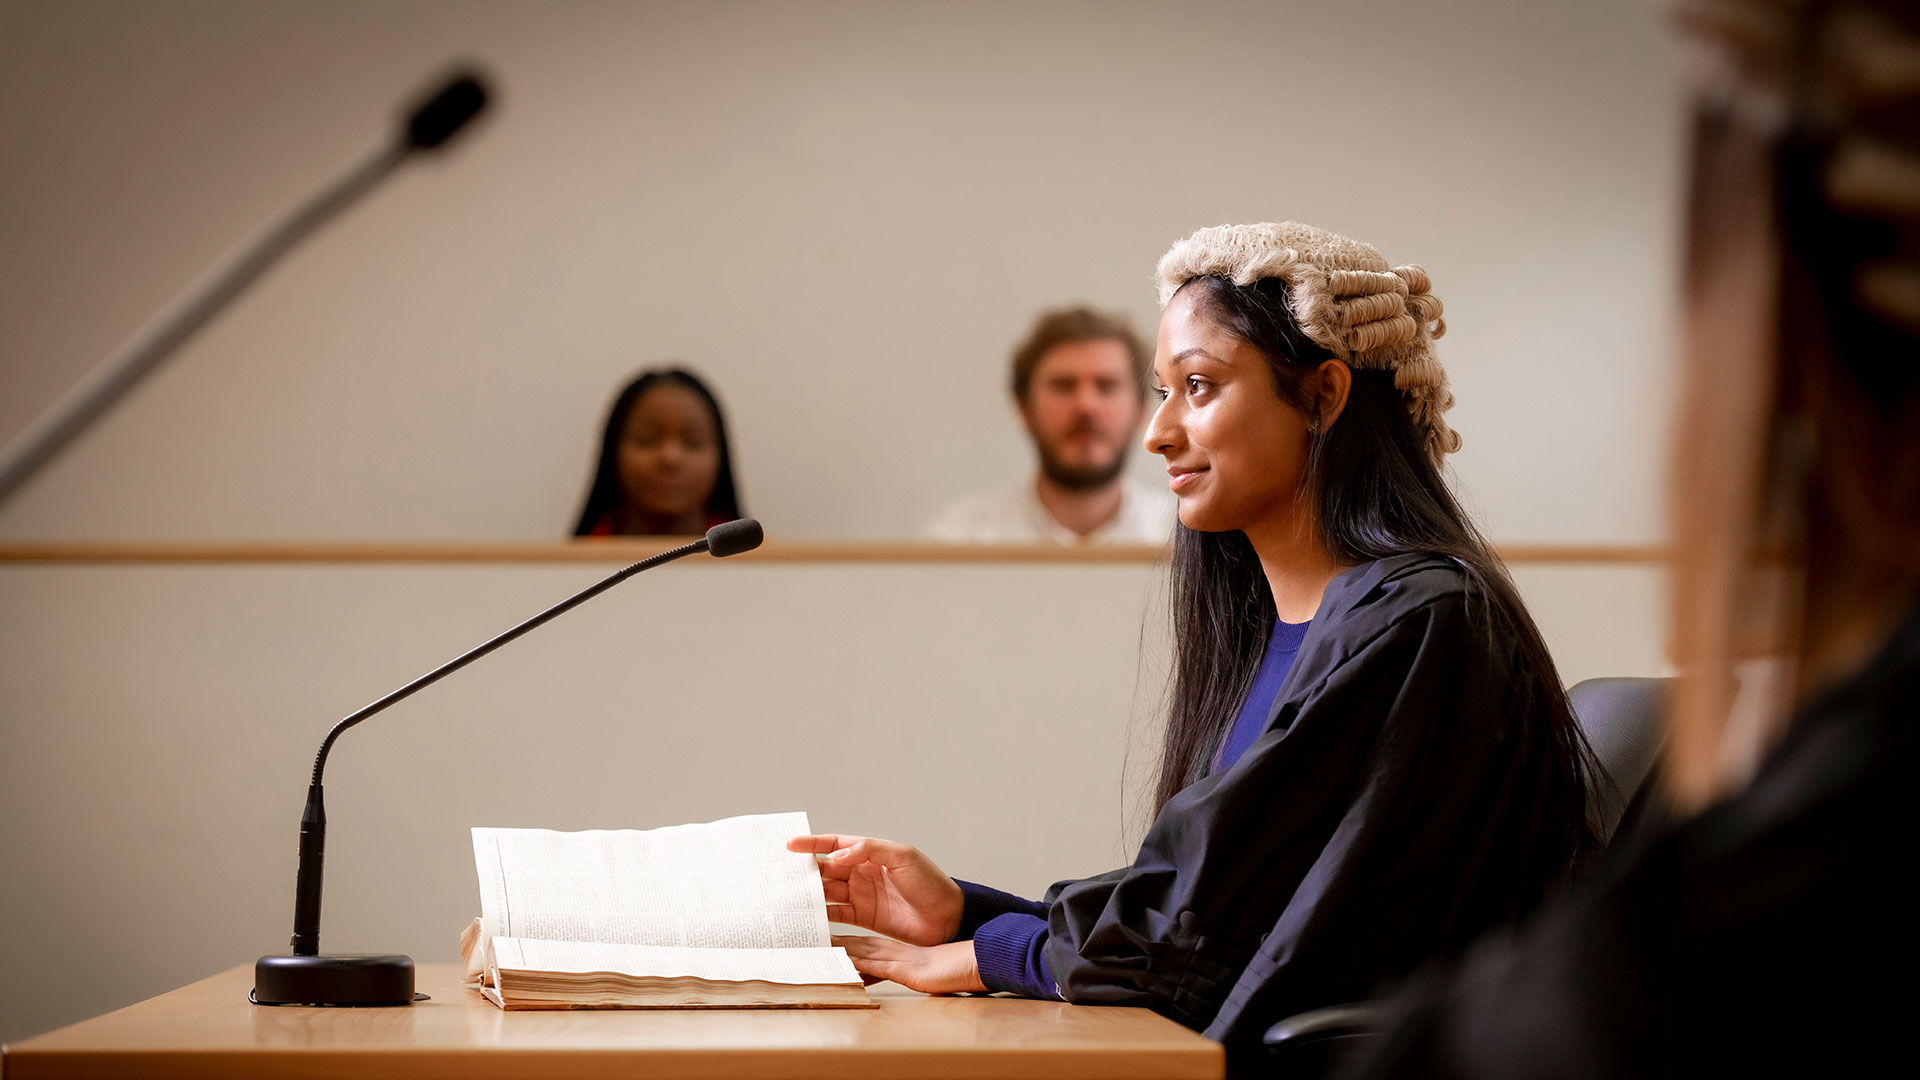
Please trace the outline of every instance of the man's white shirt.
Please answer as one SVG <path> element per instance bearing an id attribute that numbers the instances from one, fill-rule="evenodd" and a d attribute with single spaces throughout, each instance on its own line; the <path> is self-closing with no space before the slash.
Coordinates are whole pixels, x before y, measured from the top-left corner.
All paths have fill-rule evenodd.
<path id="1" fill-rule="evenodd" d="M 967 497 L 947 506 L 928 523 L 922 533 L 927 540 L 961 543 L 1161 544 L 1169 540 L 1177 514 L 1177 502 L 1170 492 L 1147 489 L 1123 480 L 1121 506 L 1114 517 L 1083 538 L 1054 519 L 1039 499 L 1034 480 L 1016 489 Z"/>

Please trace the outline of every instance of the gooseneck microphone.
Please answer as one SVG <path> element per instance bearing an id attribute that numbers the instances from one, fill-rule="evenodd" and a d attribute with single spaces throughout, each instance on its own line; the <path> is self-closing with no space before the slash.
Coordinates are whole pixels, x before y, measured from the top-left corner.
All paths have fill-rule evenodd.
<path id="1" fill-rule="evenodd" d="M 409 956 L 398 954 L 319 954 L 319 934 L 326 821 L 323 800 L 322 776 L 331 748 L 342 733 L 372 716 L 646 569 L 702 552 L 721 558 L 752 550 L 762 543 L 764 532 L 757 520 L 743 519 L 715 526 L 699 541 L 652 556 L 624 568 L 342 719 L 327 733 L 317 753 L 301 822 L 291 955 L 269 955 L 258 958 L 251 1000 L 262 1005 L 298 1004 L 348 1006 L 408 1005 L 414 998 L 414 964 Z"/>
<path id="2" fill-rule="evenodd" d="M 0 450 L 0 504 L 7 499 L 105 411 L 291 249 L 373 189 L 410 156 L 441 148 L 486 108 L 490 93 L 477 71 L 459 71 L 406 111 L 398 128 L 304 202 L 272 220 L 214 264 Z"/>

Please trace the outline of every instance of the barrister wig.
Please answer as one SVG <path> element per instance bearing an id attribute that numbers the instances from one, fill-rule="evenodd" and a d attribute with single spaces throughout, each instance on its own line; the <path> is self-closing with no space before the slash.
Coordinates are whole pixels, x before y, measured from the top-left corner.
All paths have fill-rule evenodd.
<path id="1" fill-rule="evenodd" d="M 1433 343 L 1446 332 L 1440 299 L 1432 295 L 1428 273 L 1418 265 L 1392 267 L 1374 247 L 1339 234 L 1294 222 L 1207 227 L 1174 244 L 1157 265 L 1159 303 L 1164 306 L 1183 285 L 1198 277 L 1223 277 L 1243 287 L 1271 277 L 1286 282 L 1292 314 L 1307 337 L 1353 369 L 1390 371 L 1436 464 L 1461 446 L 1460 436 L 1447 425 L 1443 414 L 1455 404 Z"/>

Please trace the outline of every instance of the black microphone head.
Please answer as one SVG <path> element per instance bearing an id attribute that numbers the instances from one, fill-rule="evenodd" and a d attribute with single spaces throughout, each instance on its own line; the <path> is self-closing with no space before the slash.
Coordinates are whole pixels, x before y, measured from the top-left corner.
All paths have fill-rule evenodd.
<path id="1" fill-rule="evenodd" d="M 489 98 L 489 90 L 480 72 L 468 67 L 457 72 L 429 96 L 410 111 L 406 119 L 404 139 L 408 147 L 415 150 L 439 148 L 486 108 Z"/>
<path id="2" fill-rule="evenodd" d="M 726 557 L 752 550 L 760 546 L 764 538 L 764 532 L 760 523 L 753 519 L 739 519 L 717 525 L 708 530 L 705 536 L 709 553 L 716 557 Z"/>

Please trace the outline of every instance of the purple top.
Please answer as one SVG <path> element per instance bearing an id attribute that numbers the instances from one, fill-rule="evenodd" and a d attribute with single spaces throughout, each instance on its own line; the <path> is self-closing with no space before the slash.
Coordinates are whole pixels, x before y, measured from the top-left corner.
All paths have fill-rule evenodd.
<path id="1" fill-rule="evenodd" d="M 1044 946 L 1048 935 L 1047 914 L 1050 906 L 965 881 L 958 881 L 964 900 L 962 924 L 952 940 L 972 939 L 981 982 L 991 991 L 1003 991 L 1034 998 L 1059 999 L 1063 997 L 1044 960 Z M 1263 733 L 1271 712 L 1311 623 L 1291 624 L 1277 621 L 1248 693 L 1216 755 L 1210 774 L 1230 768 Z"/>
<path id="2" fill-rule="evenodd" d="M 1273 707 L 1311 623 L 1291 624 L 1277 621 L 1255 674 L 1252 685 L 1229 732 L 1216 753 L 1210 773 L 1221 771 L 1239 760 L 1264 731 Z"/>

